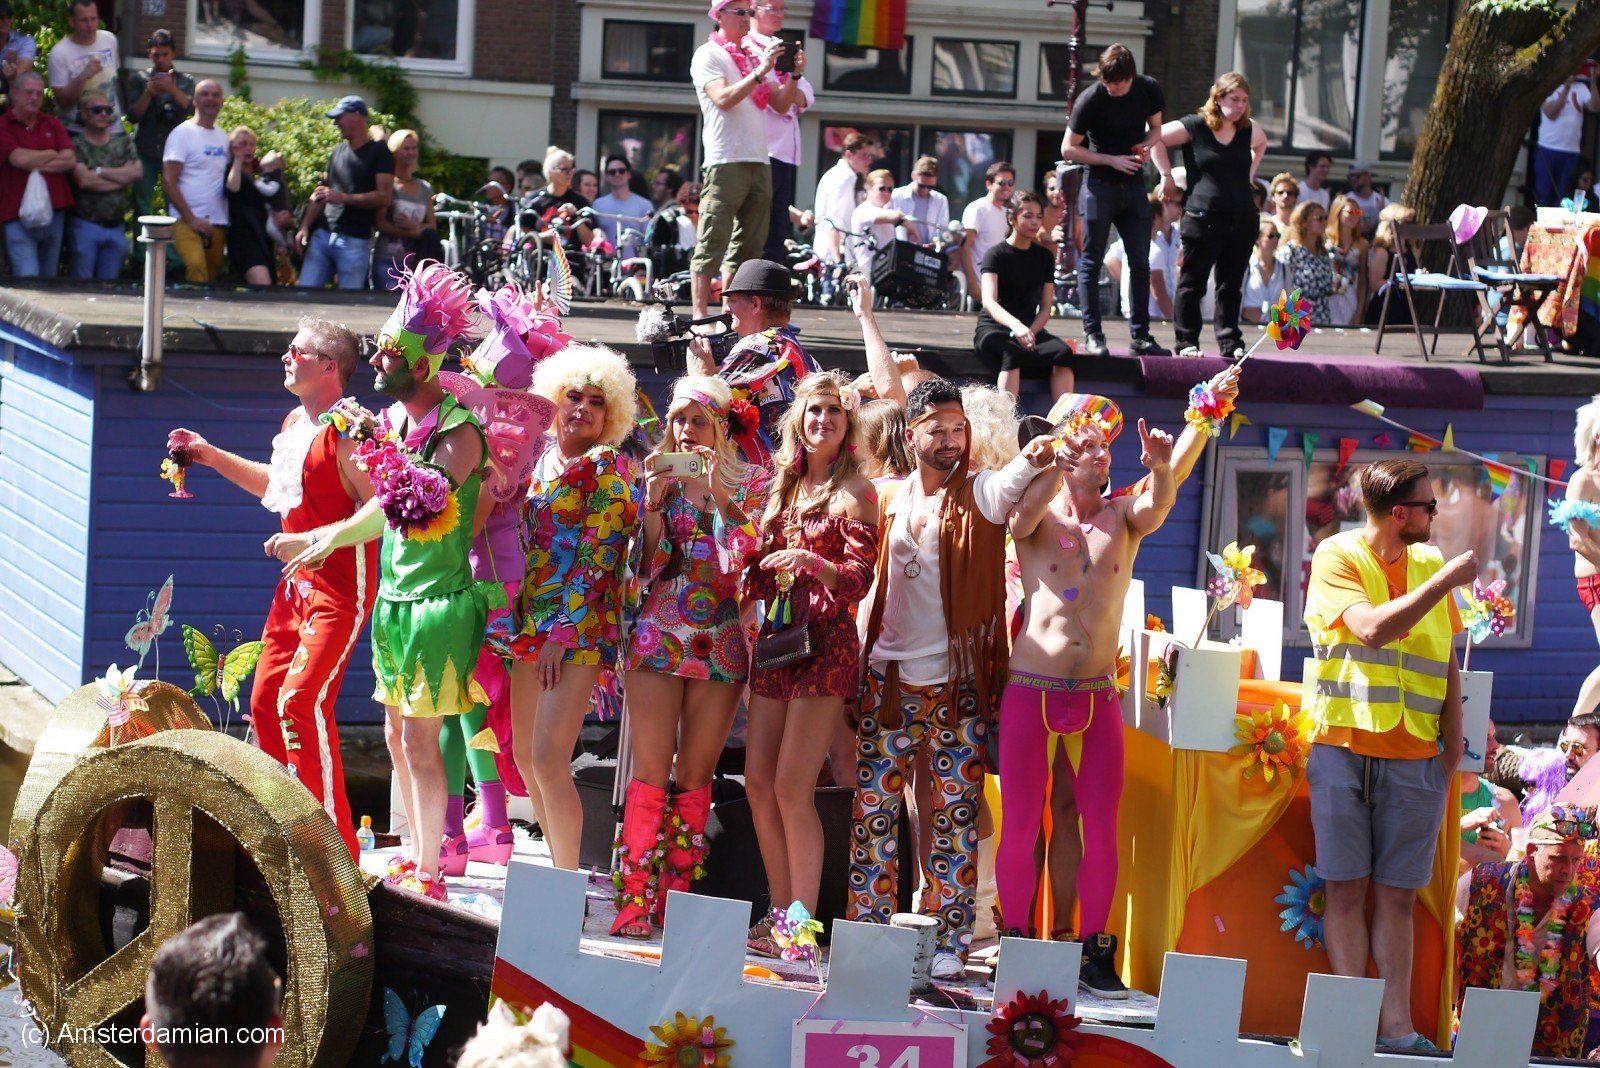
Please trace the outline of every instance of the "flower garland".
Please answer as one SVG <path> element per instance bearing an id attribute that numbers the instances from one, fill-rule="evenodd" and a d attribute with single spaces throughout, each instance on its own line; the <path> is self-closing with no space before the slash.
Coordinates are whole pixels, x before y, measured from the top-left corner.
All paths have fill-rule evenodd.
<path id="1" fill-rule="evenodd" d="M 1235 717 L 1236 728 L 1235 737 L 1242 743 L 1229 748 L 1229 755 L 1244 757 L 1243 778 L 1252 779 L 1258 767 L 1269 786 L 1277 779 L 1281 782 L 1292 781 L 1295 771 L 1306 766 L 1310 751 L 1308 714 L 1304 711 L 1292 712 L 1284 701 L 1278 700 L 1273 709 L 1242 713 Z"/>
<path id="2" fill-rule="evenodd" d="M 321 423 L 333 426 L 341 437 L 359 442 L 372 438 L 376 432 L 376 421 L 374 415 L 350 398 L 342 398 L 319 417 Z"/>
<path id="3" fill-rule="evenodd" d="M 1198 383 L 1189 391 L 1188 406 L 1184 414 L 1185 423 L 1202 437 L 1211 438 L 1217 437 L 1225 420 L 1234 412 L 1234 404 L 1230 399 L 1211 389 L 1209 383 Z"/>
<path id="4" fill-rule="evenodd" d="M 1516 867 L 1514 894 L 1516 903 L 1515 918 L 1515 973 L 1520 990 L 1534 990 L 1536 969 L 1538 988 L 1543 998 L 1551 995 L 1558 985 L 1561 948 L 1568 912 L 1580 892 L 1576 881 L 1552 904 L 1544 945 L 1536 953 L 1533 944 L 1535 921 L 1532 890 L 1527 872 L 1527 861 L 1522 861 Z"/>
<path id="5" fill-rule="evenodd" d="M 990 1035 L 985 1051 L 990 1055 L 978 1068 L 1044 1068 L 1069 1063 L 1074 1059 L 1081 1018 L 1071 1015 L 1067 1000 L 1051 998 L 1047 991 L 1041 990 L 1035 996 L 1020 992 L 1002 1008 L 998 1008 L 986 1027 Z"/>
<path id="6" fill-rule="evenodd" d="M 446 472 L 437 466 L 417 460 L 392 439 L 372 437 L 360 442 L 354 454 L 355 464 L 368 475 L 388 524 L 406 538 L 421 541 L 439 541 L 456 529 L 460 521 L 459 502 Z"/>
<path id="7" fill-rule="evenodd" d="M 726 1037 L 726 1028 L 716 1026 L 714 1016 L 708 1015 L 702 1020 L 676 1011 L 673 1017 L 649 1028 L 660 1042 L 646 1042 L 643 1060 L 649 1063 L 673 1065 L 683 1068 L 728 1068 L 732 1059 L 726 1051 L 736 1043 Z"/>
<path id="8" fill-rule="evenodd" d="M 680 813 L 674 808 L 668 810 L 663 825 L 664 849 L 662 857 L 662 866 L 670 869 L 670 873 L 691 883 L 704 878 L 706 871 L 703 864 L 707 844 L 704 834 L 692 831 Z M 688 854 L 692 859 L 687 867 L 679 868 L 668 863 L 667 858 L 673 848 Z"/>

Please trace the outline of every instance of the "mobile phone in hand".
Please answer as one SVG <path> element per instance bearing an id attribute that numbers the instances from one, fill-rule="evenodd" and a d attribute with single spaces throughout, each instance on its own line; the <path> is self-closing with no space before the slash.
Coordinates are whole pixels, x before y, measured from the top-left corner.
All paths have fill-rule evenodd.
<path id="1" fill-rule="evenodd" d="M 695 453 L 677 452 L 669 452 L 656 455 L 650 464 L 653 472 L 680 478 L 697 478 L 705 473 L 703 457 Z"/>
<path id="2" fill-rule="evenodd" d="M 797 49 L 796 45 L 792 42 L 784 40 L 775 62 L 774 69 L 777 73 L 791 74 L 795 71 Z"/>

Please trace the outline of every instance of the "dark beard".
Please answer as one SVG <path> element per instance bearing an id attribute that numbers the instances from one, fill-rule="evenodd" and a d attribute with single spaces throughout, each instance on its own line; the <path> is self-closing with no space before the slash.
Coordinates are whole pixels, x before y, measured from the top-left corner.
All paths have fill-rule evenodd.
<path id="1" fill-rule="evenodd" d="M 374 386 L 377 391 L 398 401 L 405 401 L 415 395 L 419 387 L 415 373 L 409 368 L 404 372 L 391 375 L 380 372 L 375 376 Z"/>

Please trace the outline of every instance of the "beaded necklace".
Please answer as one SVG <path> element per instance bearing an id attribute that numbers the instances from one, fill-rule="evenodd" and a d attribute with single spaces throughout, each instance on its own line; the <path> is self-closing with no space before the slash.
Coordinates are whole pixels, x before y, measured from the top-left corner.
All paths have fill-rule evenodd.
<path id="1" fill-rule="evenodd" d="M 1534 990 L 1536 967 L 1538 987 L 1543 997 L 1552 994 L 1557 986 L 1561 947 L 1568 910 L 1579 892 L 1576 882 L 1552 903 L 1550 919 L 1543 947 L 1538 951 L 1536 963 L 1533 942 L 1535 923 L 1532 891 L 1527 872 L 1527 862 L 1523 861 L 1516 866 L 1513 886 L 1516 904 L 1515 953 L 1515 971 L 1519 989 Z"/>

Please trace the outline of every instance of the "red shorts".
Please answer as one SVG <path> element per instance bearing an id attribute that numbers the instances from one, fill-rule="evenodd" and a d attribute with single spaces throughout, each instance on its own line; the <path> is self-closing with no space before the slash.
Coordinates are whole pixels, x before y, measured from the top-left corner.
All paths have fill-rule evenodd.
<path id="1" fill-rule="evenodd" d="M 1600 603 L 1600 574 L 1582 577 L 1576 580 L 1576 584 L 1578 595 L 1586 611 L 1593 611 L 1597 603 Z"/>

